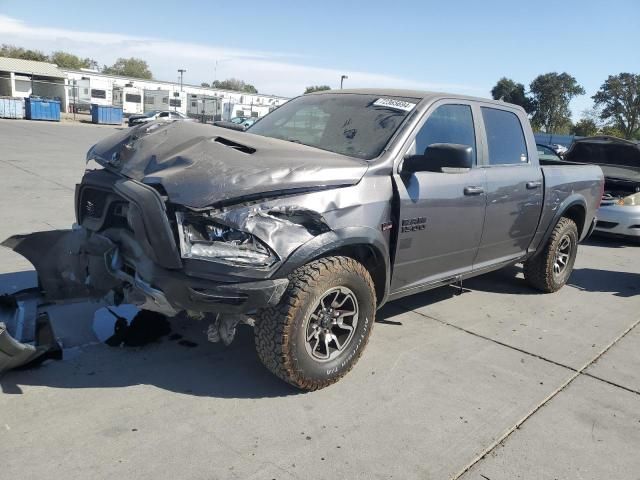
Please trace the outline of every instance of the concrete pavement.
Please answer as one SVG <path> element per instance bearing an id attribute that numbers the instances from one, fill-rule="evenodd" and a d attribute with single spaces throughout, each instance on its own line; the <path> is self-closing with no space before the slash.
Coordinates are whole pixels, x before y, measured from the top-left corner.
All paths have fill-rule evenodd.
<path id="1" fill-rule="evenodd" d="M 581 247 L 570 284 L 554 295 L 542 295 L 527 287 L 517 266 L 465 282 L 465 293 L 456 297 L 454 288 L 443 288 L 392 303 L 381 311 L 367 350 L 355 369 L 338 384 L 315 393 L 301 393 L 280 382 L 262 367 L 254 352 L 252 332 L 247 326 L 229 348 L 207 343 L 202 323 L 178 318 L 172 329 L 197 346 L 186 346 L 169 340 L 139 348 L 113 348 L 97 343 L 91 328 L 93 305 L 58 307 L 53 313 L 55 326 L 67 349 L 65 359 L 34 370 L 10 372 L 0 378 L 0 454 L 3 478 L 64 478 L 329 479 L 349 478 L 442 479 L 640 478 L 640 327 L 640 247 L 625 242 L 593 239 Z M 50 228 L 68 228 L 73 221 L 73 187 L 82 174 L 86 149 L 113 131 L 113 127 L 0 120 L 0 237 Z M 29 264 L 11 251 L 0 250 L 0 293 L 32 285 L 36 281 Z"/>

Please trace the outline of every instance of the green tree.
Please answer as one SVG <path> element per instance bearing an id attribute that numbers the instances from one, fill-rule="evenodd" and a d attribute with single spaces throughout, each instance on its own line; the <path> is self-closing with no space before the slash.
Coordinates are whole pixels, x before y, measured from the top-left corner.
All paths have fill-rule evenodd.
<path id="1" fill-rule="evenodd" d="M 640 133 L 640 75 L 628 73 L 621 73 L 617 75 L 610 75 L 593 97 L 595 105 L 602 108 L 600 118 L 606 122 L 608 126 L 613 127 L 621 133 L 624 138 L 628 139 L 632 138 Z"/>
<path id="2" fill-rule="evenodd" d="M 592 119 L 588 118 L 582 118 L 572 127 L 571 133 L 577 136 L 593 136 L 597 135 L 599 131 L 599 127 L 596 122 Z"/>
<path id="3" fill-rule="evenodd" d="M 210 84 L 206 82 L 201 82 L 201 86 L 200 84 L 201 87 L 210 88 Z"/>
<path id="4" fill-rule="evenodd" d="M 586 92 L 583 87 L 577 83 L 577 79 L 565 72 L 561 73 L 553 72 L 537 76 L 530 85 L 530 91 L 533 103 L 533 112 L 532 123 L 534 128 L 543 130 L 550 133 L 559 133 L 569 130 L 571 113 L 569 106 L 571 99 L 578 95 L 582 95 Z"/>
<path id="5" fill-rule="evenodd" d="M 600 132 L 603 135 L 611 136 L 620 138 L 624 138 L 624 132 L 619 129 L 616 127 L 611 125 L 607 125 L 602 128 Z"/>
<path id="6" fill-rule="evenodd" d="M 231 78 L 221 81 L 215 80 L 211 85 L 213 88 L 217 88 L 236 91 L 256 94 L 258 91 L 252 84 L 248 84 L 241 80 L 233 78 Z"/>
<path id="7" fill-rule="evenodd" d="M 105 66 L 102 71 L 107 74 L 117 75 L 145 79 L 153 79 L 152 74 L 146 61 L 138 58 L 130 57 L 132 58 L 118 58 L 116 62 L 111 66 Z"/>
<path id="8" fill-rule="evenodd" d="M 21 47 L 17 47 L 13 45 L 5 44 L 0 45 L 0 56 L 5 57 L 15 58 L 27 60 L 31 60 L 45 62 L 49 61 L 48 56 L 39 50 L 35 50 L 25 49 Z"/>
<path id="9" fill-rule="evenodd" d="M 505 77 L 502 77 L 491 90 L 492 97 L 496 100 L 501 100 L 510 103 L 518 105 L 524 108 L 527 113 L 531 113 L 533 109 L 532 101 L 526 95 L 524 85 L 514 81 Z"/>
<path id="10" fill-rule="evenodd" d="M 49 57 L 51 62 L 56 64 L 58 67 L 74 69 L 89 68 L 98 65 L 96 61 L 89 58 L 82 59 L 75 55 L 67 52 L 59 51 L 55 51 Z"/>
<path id="11" fill-rule="evenodd" d="M 327 85 L 313 85 L 315 86 L 310 86 L 306 87 L 304 94 L 312 93 L 314 92 L 331 90 L 331 87 Z"/>

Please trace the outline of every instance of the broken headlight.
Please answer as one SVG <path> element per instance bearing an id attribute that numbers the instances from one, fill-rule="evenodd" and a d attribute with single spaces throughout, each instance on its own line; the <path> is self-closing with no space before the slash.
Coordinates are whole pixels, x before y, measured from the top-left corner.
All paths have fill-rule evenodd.
<path id="1" fill-rule="evenodd" d="M 177 212 L 176 216 L 178 225 L 181 253 L 182 257 L 221 262 L 235 265 L 259 267 L 268 267 L 278 259 L 271 250 L 253 235 L 218 223 L 204 214 L 197 214 Z"/>

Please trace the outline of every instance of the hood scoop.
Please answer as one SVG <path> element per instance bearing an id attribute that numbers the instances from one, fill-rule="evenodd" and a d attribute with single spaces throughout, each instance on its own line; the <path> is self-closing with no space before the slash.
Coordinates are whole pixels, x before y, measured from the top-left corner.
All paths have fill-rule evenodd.
<path id="1" fill-rule="evenodd" d="M 252 154 L 256 152 L 256 149 L 251 147 L 234 141 L 223 137 L 216 137 L 214 141 L 221 144 L 234 149 L 234 150 L 242 152 L 248 154 Z"/>

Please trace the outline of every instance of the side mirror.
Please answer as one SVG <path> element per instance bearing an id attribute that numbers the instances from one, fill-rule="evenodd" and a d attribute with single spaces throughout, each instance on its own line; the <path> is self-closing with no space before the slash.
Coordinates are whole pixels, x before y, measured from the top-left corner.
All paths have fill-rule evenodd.
<path id="1" fill-rule="evenodd" d="M 410 155 L 404 158 L 402 169 L 403 172 L 413 173 L 421 171 L 436 172 L 442 172 L 443 168 L 466 169 L 472 168 L 473 164 L 473 147 L 466 145 L 447 143 L 436 143 L 428 146 L 423 155 Z"/>

